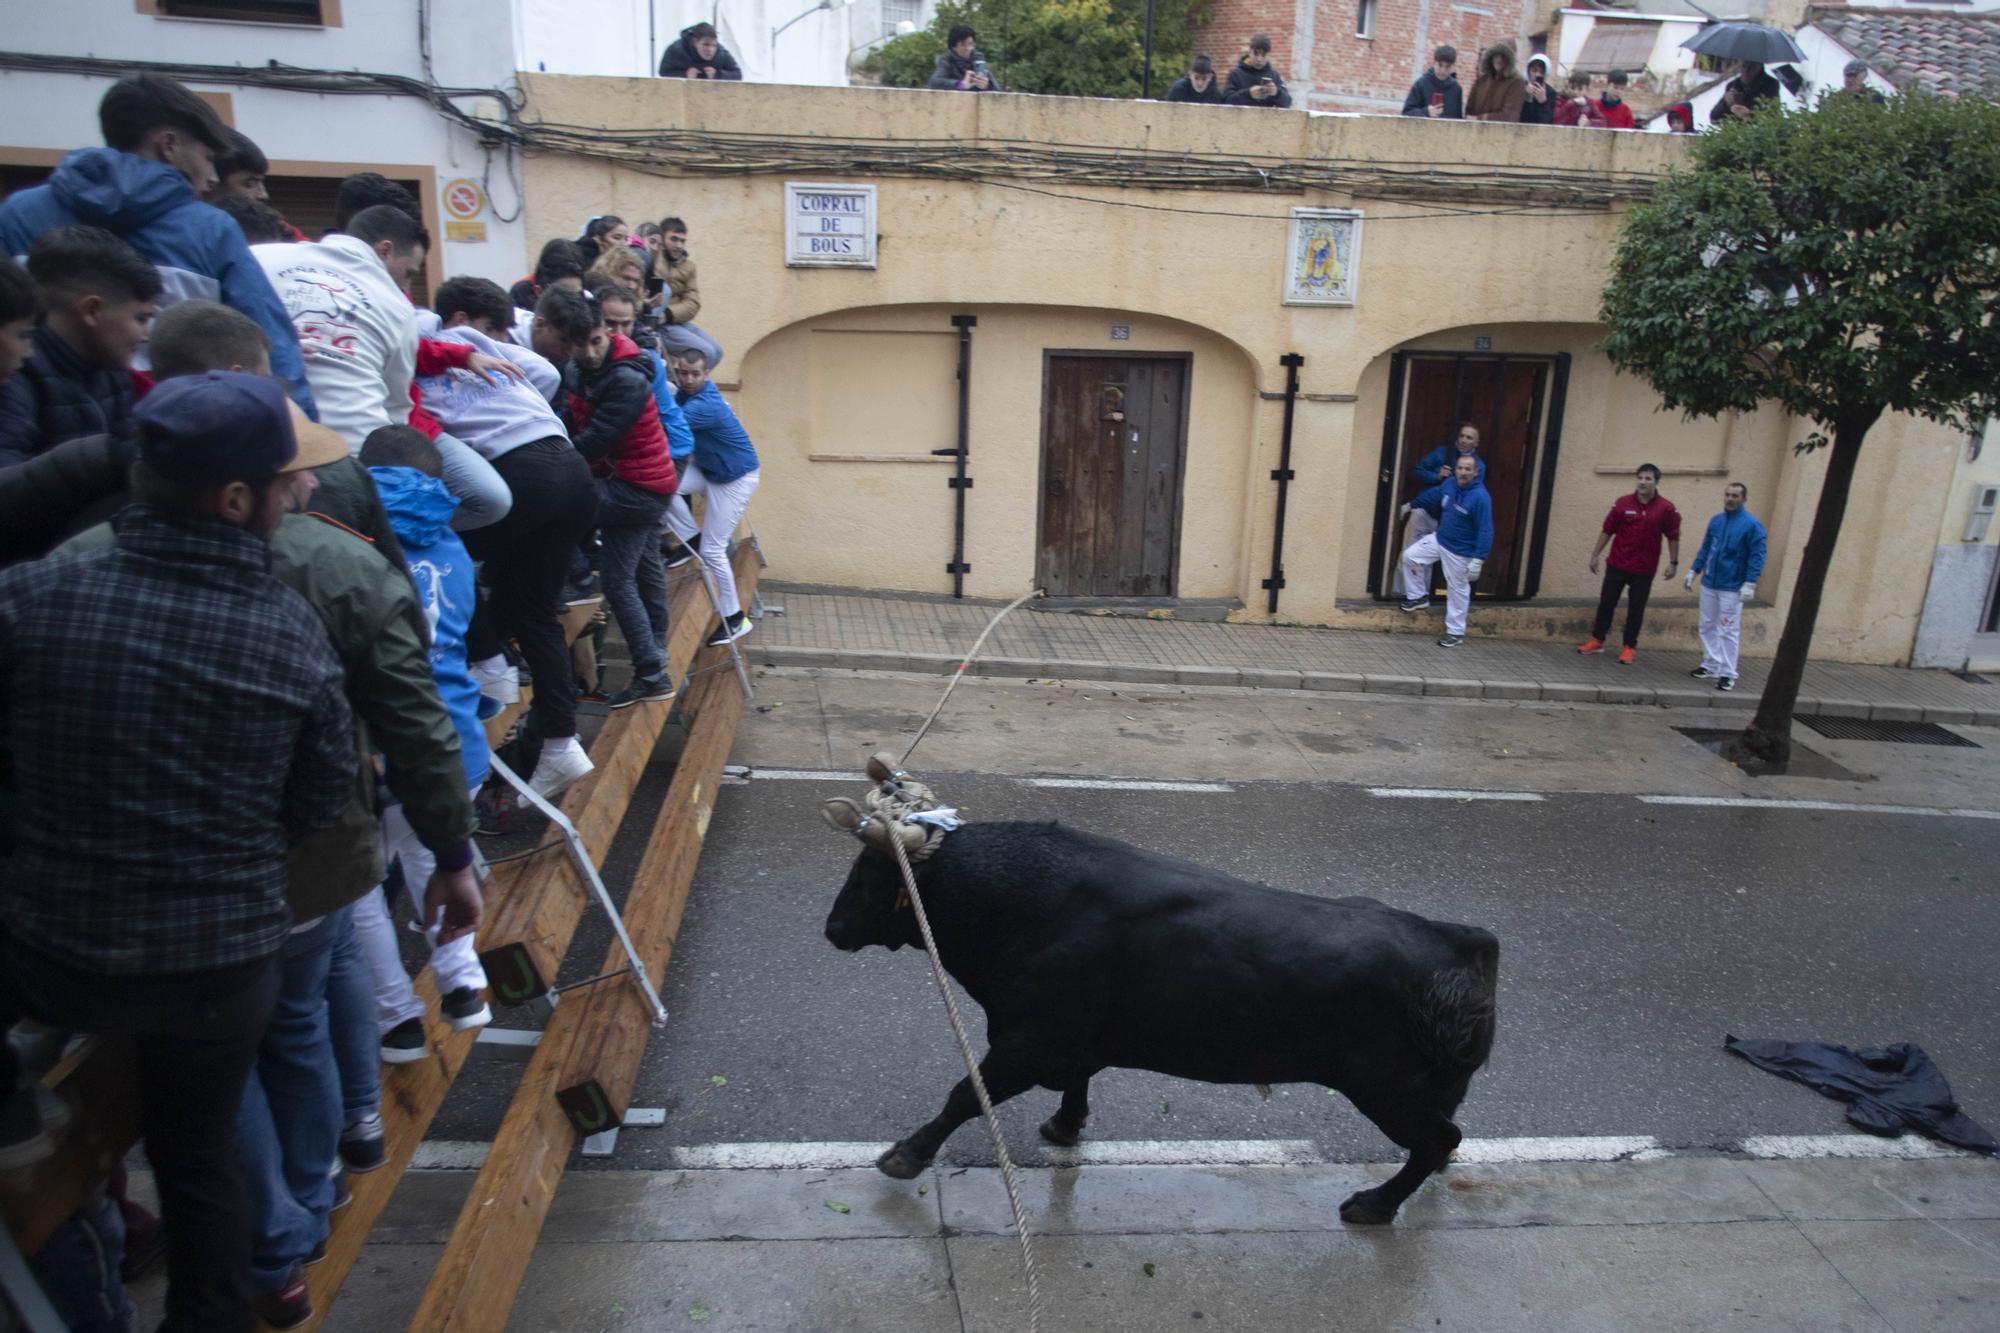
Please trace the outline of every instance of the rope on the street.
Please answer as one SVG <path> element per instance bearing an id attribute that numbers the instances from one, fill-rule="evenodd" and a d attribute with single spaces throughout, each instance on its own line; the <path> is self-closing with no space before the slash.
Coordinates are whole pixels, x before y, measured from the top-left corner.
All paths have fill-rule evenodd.
<path id="1" fill-rule="evenodd" d="M 954 688 L 976 658 L 987 638 L 1001 620 L 1028 600 L 1045 594 L 1045 590 L 1037 587 L 1031 589 L 1005 607 L 992 618 L 975 641 L 971 649 L 959 663 L 938 702 L 922 725 L 896 765 L 899 770 L 906 767 L 910 756 L 921 742 L 949 699 Z"/>

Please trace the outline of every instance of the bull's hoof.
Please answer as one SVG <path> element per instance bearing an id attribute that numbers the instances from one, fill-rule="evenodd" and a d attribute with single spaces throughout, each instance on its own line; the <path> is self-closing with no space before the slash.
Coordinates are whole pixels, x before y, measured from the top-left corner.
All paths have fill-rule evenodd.
<path id="1" fill-rule="evenodd" d="M 1054 1145 L 1064 1147 L 1075 1147 L 1081 1140 L 1081 1127 L 1069 1127 L 1057 1117 L 1052 1116 L 1039 1127 L 1039 1132 L 1046 1141 Z"/>
<path id="2" fill-rule="evenodd" d="M 1344 1223 L 1355 1225 L 1386 1225 L 1392 1222 L 1396 1211 L 1395 1206 L 1384 1206 L 1376 1190 L 1363 1190 L 1352 1195 L 1340 1205 L 1339 1214 Z"/>
<path id="3" fill-rule="evenodd" d="M 919 1158 L 903 1144 L 896 1144 L 878 1159 L 876 1165 L 880 1171 L 893 1178 L 901 1180 L 913 1179 L 922 1173 L 929 1165 L 929 1160 Z"/>

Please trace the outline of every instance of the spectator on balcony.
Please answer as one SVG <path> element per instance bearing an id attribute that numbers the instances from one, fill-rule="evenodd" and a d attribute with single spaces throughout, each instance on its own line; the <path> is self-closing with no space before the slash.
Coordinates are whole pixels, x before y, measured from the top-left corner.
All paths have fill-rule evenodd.
<path id="1" fill-rule="evenodd" d="M 1228 104 L 1283 109 L 1292 106 L 1291 96 L 1281 76 L 1270 63 L 1271 42 L 1267 35 L 1260 33 L 1252 37 L 1247 50 L 1229 75 L 1225 89 L 1225 100 Z"/>
<path id="2" fill-rule="evenodd" d="M 1466 100 L 1465 111 L 1466 119 L 1518 124 L 1526 97 L 1526 82 L 1519 73 L 1514 46 L 1510 40 L 1503 40 L 1485 49 L 1481 54 L 1474 83 Z"/>
<path id="3" fill-rule="evenodd" d="M 1215 76 L 1212 61 L 1207 54 L 1196 54 L 1192 60 L 1187 73 L 1173 84 L 1164 98 L 1169 102 L 1215 104 L 1223 104 L 1224 93 Z"/>
<path id="4" fill-rule="evenodd" d="M 595 215 L 587 221 L 579 235 L 573 242 L 586 265 L 593 264 L 607 252 L 625 247 L 630 235 L 630 228 L 623 219 L 615 215 Z"/>
<path id="5" fill-rule="evenodd" d="M 1566 81 L 1563 95 L 1556 101 L 1553 117 L 1553 125 L 1560 127 L 1580 127 L 1587 123 L 1586 114 L 1594 111 L 1594 104 L 1589 95 L 1590 75 L 1573 69 Z"/>
<path id="6" fill-rule="evenodd" d="M 938 56 L 927 86 L 931 90 L 985 91 L 1005 91 L 988 69 L 986 59 L 976 51 L 976 32 L 969 25 L 957 24 L 948 31 L 947 50 Z"/>
<path id="7" fill-rule="evenodd" d="M 1557 96 L 1547 80 L 1551 66 L 1549 58 L 1544 54 L 1538 53 L 1527 59 L 1525 97 L 1520 118 L 1522 123 L 1552 125 Z"/>
<path id="8" fill-rule="evenodd" d="M 45 185 L 16 191 L 0 204 L 0 253 L 21 256 L 43 232 L 78 224 L 100 226 L 121 238 L 161 271 L 167 301 L 198 298 L 219 300 L 255 319 L 271 341 L 274 372 L 288 384 L 293 398 L 310 413 L 314 409 L 293 325 L 235 225 L 198 199 L 215 181 L 214 156 L 230 151 L 224 128 L 208 105 L 179 83 L 154 75 L 138 75 L 114 83 L 99 104 L 99 121 L 107 147 L 81 149 L 66 156 Z"/>
<path id="9" fill-rule="evenodd" d="M 1410 117 L 1428 116 L 1434 119 L 1464 119 L 1464 93 L 1455 73 L 1457 50 L 1447 43 L 1435 47 L 1432 66 L 1417 78 L 1406 97 L 1401 114 Z"/>
<path id="10" fill-rule="evenodd" d="M 711 23 L 702 21 L 681 30 L 679 38 L 668 47 L 661 60 L 658 72 L 662 77 L 696 79 L 741 81 L 744 75 L 734 56 L 720 44 L 717 31 Z"/>
<path id="11" fill-rule="evenodd" d="M 1695 128 L 1695 116 L 1691 103 L 1683 101 L 1671 104 L 1665 111 L 1667 128 L 1670 133 L 1682 134 L 1693 133 Z"/>
<path id="12" fill-rule="evenodd" d="M 1725 85 L 1723 95 L 1711 111 L 1711 123 L 1719 125 L 1732 120 L 1748 120 L 1763 102 L 1781 102 L 1780 83 L 1757 61 L 1742 61 L 1738 73 Z"/>
<path id="13" fill-rule="evenodd" d="M 1866 60 L 1855 59 L 1847 63 L 1843 71 L 1843 86 L 1834 95 L 1851 97 L 1878 105 L 1886 104 L 1886 99 L 1880 91 L 1869 86 L 1866 81 L 1869 70 Z"/>
<path id="14" fill-rule="evenodd" d="M 1609 73 L 1605 90 L 1586 113 L 1585 118 L 1590 127 L 1604 129 L 1632 129 L 1636 124 L 1631 107 L 1624 100 L 1624 92 L 1630 80 L 1623 69 L 1614 69 Z"/>
<path id="15" fill-rule="evenodd" d="M 667 217 L 661 221 L 660 250 L 654 261 L 653 275 L 661 283 L 654 308 L 659 324 L 658 339 L 662 353 L 668 357 L 685 350 L 701 350 L 712 372 L 724 357 L 724 349 L 693 321 L 702 308 L 696 268 L 688 252 L 688 225 L 679 217 Z"/>
<path id="16" fill-rule="evenodd" d="M 88 435 L 105 435 L 127 442 L 133 435 L 133 358 L 146 341 L 162 286 L 159 272 L 117 236 L 97 226 L 72 226 L 45 233 L 30 248 L 27 267 L 47 304 L 43 322 L 32 334 L 33 353 L 0 393 L 0 468 L 23 463 L 63 443 Z"/>

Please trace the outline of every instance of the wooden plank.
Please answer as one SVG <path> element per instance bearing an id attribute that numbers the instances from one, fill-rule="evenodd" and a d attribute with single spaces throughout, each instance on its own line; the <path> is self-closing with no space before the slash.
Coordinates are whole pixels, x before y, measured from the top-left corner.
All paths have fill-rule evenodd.
<path id="1" fill-rule="evenodd" d="M 530 863 L 543 870 L 491 909 L 480 935 L 480 957 L 488 975 L 493 997 L 505 1004 L 520 1004 L 548 992 L 571 936 L 588 902 L 589 888 L 578 881 L 563 852 L 550 849 Z M 676 680 L 719 620 L 692 563 L 669 577 L 668 669 Z M 640 749 L 616 751 L 625 770 L 619 781 L 635 781 L 670 710 L 658 703 L 614 711 L 605 725 L 607 730 L 638 726 L 650 729 L 651 737 Z M 600 839 L 607 844 L 624 812 L 622 803 L 614 810 L 585 807 L 582 819 L 572 816 L 585 843 L 595 849 Z M 744 542 L 738 550 L 739 583 L 744 563 L 756 564 L 755 552 Z"/>
<path id="2" fill-rule="evenodd" d="M 604 981 L 556 1007 L 434 1271 L 410 1328 L 421 1333 L 486 1333 L 504 1326 L 578 1134 L 555 1094 L 578 1043 L 593 1040 L 593 1034 L 608 1033 L 629 1002 L 642 1031 L 618 1045 L 620 1058 L 631 1061 L 631 1068 L 603 1072 L 627 1097 L 642 1050 L 647 1018 L 626 979 Z M 686 895 L 694 856 L 678 846 L 705 833 L 723 759 L 741 710 L 740 685 L 728 667 L 699 676 L 689 688 L 684 705 L 695 713 L 694 731 L 678 767 L 624 908 L 642 963 L 649 952 L 659 956 L 654 976 L 662 975 Z M 755 587 L 760 565 L 747 543 L 738 551 L 739 591 L 746 603 Z M 685 877 L 677 892 L 653 876 L 685 859 Z M 705 666 L 728 661 L 726 649 L 706 649 L 697 661 Z M 606 959 L 605 971 L 624 965 L 624 953 L 615 943 Z M 607 1038 L 595 1035 L 596 1049 L 605 1050 Z"/>
<path id="3" fill-rule="evenodd" d="M 0 1176 L 0 1213 L 21 1254 L 32 1256 L 139 1137 L 139 1105 L 136 1064 L 129 1039 L 90 1037 L 45 1076 L 42 1083 L 65 1097 L 73 1116 L 53 1155 L 30 1168 Z"/>

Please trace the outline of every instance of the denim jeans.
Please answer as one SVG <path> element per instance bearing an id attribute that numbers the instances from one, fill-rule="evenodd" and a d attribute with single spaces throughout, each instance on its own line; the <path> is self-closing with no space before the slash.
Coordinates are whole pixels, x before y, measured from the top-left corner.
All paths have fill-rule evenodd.
<path id="1" fill-rule="evenodd" d="M 74 1216 L 62 1223 L 29 1261 L 30 1269 L 69 1333 L 130 1333 L 135 1312 L 118 1277 L 126 1228 L 118 1203 L 98 1193 Z"/>
<path id="2" fill-rule="evenodd" d="M 374 998 L 374 975 L 355 928 L 353 903 L 335 913 L 336 923 L 327 989 L 329 1031 L 340 1082 L 343 1128 L 377 1113 L 380 1105 L 380 1049 Z M 419 900 L 424 889 L 417 889 Z"/>
<path id="3" fill-rule="evenodd" d="M 599 478 L 598 522 L 603 542 L 601 573 L 605 595 L 629 650 L 634 678 L 655 675 L 664 668 L 667 627 L 667 604 L 664 561 L 660 553 L 658 533 L 672 497 L 639 487 L 618 478 Z"/>
<path id="4" fill-rule="evenodd" d="M 251 1284 L 262 1294 L 282 1289 L 292 1264 L 303 1261 L 326 1232 L 334 1192 L 331 1177 L 341 1125 L 341 1092 L 327 1025 L 327 986 L 341 914 L 333 912 L 288 938 L 281 953 L 279 998 L 258 1052 L 256 1074 L 245 1087 L 236 1123 L 252 1222 Z"/>

